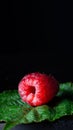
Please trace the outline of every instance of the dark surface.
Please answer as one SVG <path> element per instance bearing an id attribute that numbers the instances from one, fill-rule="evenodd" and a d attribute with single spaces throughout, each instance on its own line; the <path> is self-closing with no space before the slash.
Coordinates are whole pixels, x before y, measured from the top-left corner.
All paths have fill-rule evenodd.
<path id="1" fill-rule="evenodd" d="M 50 124 L 49 122 L 47 123 L 43 122 L 45 123 L 35 124 L 32 125 L 31 123 L 31 125 L 27 125 L 23 126 L 25 125 L 19 126 L 18 126 L 15 128 L 11 130 L 25 130 L 23 129 L 28 130 L 38 130 L 36 129 L 41 130 L 49 130 L 47 129 L 54 130 L 66 130 L 64 129 L 69 130 L 73 130 L 73 120 L 61 120 L 63 121 L 59 121 L 55 123 Z"/>
<path id="2" fill-rule="evenodd" d="M 73 130 L 73 117 L 66 117 L 68 118 L 63 118 L 56 121 L 52 123 L 48 122 L 44 121 L 46 122 L 39 123 L 29 124 L 25 125 L 21 124 L 23 125 L 18 125 L 11 130 L 38 130 L 36 129 L 41 130 L 49 130 L 47 129 L 52 130 L 66 130 L 64 129 L 69 130 Z M 0 130 L 2 130 L 1 127 L 2 126 L 3 128 L 3 124 L 0 124 Z"/>

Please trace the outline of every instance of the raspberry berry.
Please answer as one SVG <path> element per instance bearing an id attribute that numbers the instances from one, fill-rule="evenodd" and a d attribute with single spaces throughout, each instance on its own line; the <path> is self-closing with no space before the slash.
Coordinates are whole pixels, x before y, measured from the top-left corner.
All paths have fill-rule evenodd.
<path id="1" fill-rule="evenodd" d="M 31 73 L 23 77 L 18 86 L 18 91 L 20 96 L 23 101 L 28 103 L 29 105 L 33 106 L 37 106 L 42 105 L 49 102 L 54 97 L 58 91 L 58 83 L 56 79 L 52 76 L 49 75 L 49 76 L 45 74 L 42 74 L 38 72 L 34 73 Z"/>

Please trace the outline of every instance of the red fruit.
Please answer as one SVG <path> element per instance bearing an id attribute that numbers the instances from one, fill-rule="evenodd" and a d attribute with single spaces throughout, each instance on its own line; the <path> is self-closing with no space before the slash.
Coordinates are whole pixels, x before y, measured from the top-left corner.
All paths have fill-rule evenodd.
<path id="1" fill-rule="evenodd" d="M 18 91 L 22 100 L 32 106 L 37 106 L 42 105 L 49 102 L 54 97 L 58 91 L 58 83 L 56 79 L 52 76 L 49 76 L 45 74 L 43 74 L 36 72 L 37 73 L 32 73 L 27 75 L 23 77 L 18 86 Z"/>

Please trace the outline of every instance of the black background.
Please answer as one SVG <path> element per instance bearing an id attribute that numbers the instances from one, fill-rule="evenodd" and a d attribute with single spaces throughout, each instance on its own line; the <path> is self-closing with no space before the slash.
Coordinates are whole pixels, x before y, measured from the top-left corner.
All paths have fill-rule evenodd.
<path id="1" fill-rule="evenodd" d="M 1 24 L 2 30 L 1 29 L 0 48 L 0 91 L 2 91 L 8 89 L 17 89 L 18 84 L 21 78 L 26 74 L 37 71 L 42 72 L 49 74 L 50 73 L 55 76 L 56 79 L 60 82 L 73 81 L 73 46 L 72 48 L 73 40 L 73 26 L 72 3 L 66 1 L 66 2 L 62 0 L 58 1 L 57 0 L 53 2 L 43 1 L 40 0 L 39 2 L 33 1 L 24 2 L 20 1 L 11 1 L 3 4 L 1 12 L 2 16 L 1 20 Z"/>

